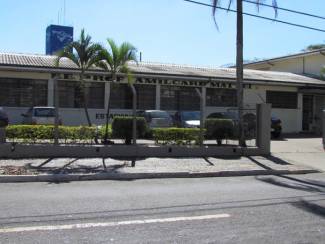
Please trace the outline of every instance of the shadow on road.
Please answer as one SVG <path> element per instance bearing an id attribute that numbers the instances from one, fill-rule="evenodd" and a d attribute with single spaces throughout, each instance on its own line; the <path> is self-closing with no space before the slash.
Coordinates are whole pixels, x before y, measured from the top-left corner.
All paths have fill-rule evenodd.
<path id="1" fill-rule="evenodd" d="M 301 200 L 292 204 L 293 206 L 305 211 L 312 213 L 316 215 L 321 216 L 325 218 L 325 207 L 318 204 L 317 205 L 317 201 L 311 201 Z"/>
<path id="2" fill-rule="evenodd" d="M 325 192 L 325 182 L 305 179 L 304 180 L 293 177 L 291 176 L 279 175 L 277 176 L 263 177 L 259 176 L 255 177 L 257 180 L 274 185 L 287 188 L 305 191 L 310 192 Z"/>

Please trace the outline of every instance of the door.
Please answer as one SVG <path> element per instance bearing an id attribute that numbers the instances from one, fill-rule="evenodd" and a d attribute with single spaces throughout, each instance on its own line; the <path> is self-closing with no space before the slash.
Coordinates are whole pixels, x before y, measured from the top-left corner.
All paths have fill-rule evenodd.
<path id="1" fill-rule="evenodd" d="M 310 131 L 312 130 L 311 125 L 313 123 L 313 119 L 314 101 L 313 103 L 314 98 L 313 95 L 303 95 L 303 122 L 302 120 L 303 127 L 303 131 Z"/>

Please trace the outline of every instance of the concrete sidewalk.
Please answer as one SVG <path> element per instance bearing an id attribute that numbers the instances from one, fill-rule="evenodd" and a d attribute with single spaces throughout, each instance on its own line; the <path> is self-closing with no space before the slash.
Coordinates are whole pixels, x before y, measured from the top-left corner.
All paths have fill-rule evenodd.
<path id="1" fill-rule="evenodd" d="M 135 167 L 131 167 L 131 161 L 108 159 L 95 158 L 89 159 L 75 159 L 71 158 L 51 159 L 0 160 L 0 182 L 20 182 L 43 181 L 65 181 L 88 180 L 102 180 L 106 179 L 121 180 L 126 180 L 150 178 L 174 178 L 197 177 L 236 176 L 267 175 L 292 174 L 303 174 L 320 172 L 313 168 L 303 165 L 296 164 L 291 160 L 288 162 L 274 156 L 266 157 L 254 156 L 256 157 L 224 158 L 183 158 L 179 159 L 171 158 L 150 158 L 143 160 L 137 160 Z"/>

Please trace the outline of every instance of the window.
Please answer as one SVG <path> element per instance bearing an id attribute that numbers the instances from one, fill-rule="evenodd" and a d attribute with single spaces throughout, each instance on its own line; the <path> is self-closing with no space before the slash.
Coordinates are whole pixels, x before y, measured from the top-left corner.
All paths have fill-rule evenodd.
<path id="1" fill-rule="evenodd" d="M 272 91 L 266 91 L 266 102 L 272 104 L 272 108 L 278 108 L 293 109 L 297 109 L 297 93 L 293 92 Z"/>
<path id="2" fill-rule="evenodd" d="M 110 90 L 110 106 L 111 108 L 122 109 L 132 109 L 133 97 L 132 91 L 129 85 L 127 84 L 117 84 L 111 83 Z M 135 85 L 135 86 L 137 93 L 137 109 L 147 110 L 151 109 L 155 109 L 155 101 L 156 87 L 153 85 Z"/>
<path id="3" fill-rule="evenodd" d="M 121 109 L 132 109 L 132 92 L 128 84 L 121 84 L 111 83 L 110 86 L 110 108 Z"/>
<path id="4" fill-rule="evenodd" d="M 83 89 L 80 87 L 79 82 L 71 81 L 58 81 L 59 93 L 59 103 L 60 107 L 65 108 L 82 108 L 84 103 L 83 102 Z M 105 84 L 98 82 L 86 82 L 85 85 L 86 92 L 88 100 L 87 105 L 88 108 L 95 108 L 100 109 L 104 108 L 104 104 Z"/>
<path id="5" fill-rule="evenodd" d="M 155 85 L 135 85 L 135 86 L 137 93 L 137 108 L 139 109 L 146 110 L 155 109 L 156 87 Z"/>
<path id="6" fill-rule="evenodd" d="M 207 106 L 222 107 L 236 107 L 237 105 L 236 89 L 227 89 L 221 88 L 215 89 L 209 88 L 207 89 L 207 93 L 206 102 Z"/>
<path id="7" fill-rule="evenodd" d="M 165 86 L 161 86 L 161 108 L 165 110 L 200 110 L 200 99 L 194 87 L 179 87 Z"/>
<path id="8" fill-rule="evenodd" d="M 0 78 L 0 106 L 17 107 L 47 106 L 47 81 L 45 80 L 17 79 L 19 78 Z"/>

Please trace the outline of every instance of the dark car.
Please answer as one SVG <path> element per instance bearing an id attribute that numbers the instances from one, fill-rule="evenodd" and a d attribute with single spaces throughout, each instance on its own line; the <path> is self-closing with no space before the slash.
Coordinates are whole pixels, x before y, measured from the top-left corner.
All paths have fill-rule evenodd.
<path id="1" fill-rule="evenodd" d="M 234 112 L 216 112 L 207 116 L 207 118 L 212 118 L 229 119 L 233 120 L 235 125 L 238 123 L 238 113 Z M 282 129 L 282 124 L 281 120 L 273 116 L 271 118 L 271 133 L 272 137 L 277 138 L 281 137 Z M 256 115 L 252 113 L 247 113 L 243 115 L 244 125 L 244 126 L 248 132 L 251 131 L 255 130 L 256 124 Z"/>
<path id="2" fill-rule="evenodd" d="M 177 127 L 188 128 L 200 128 L 200 123 L 201 113 L 198 111 L 179 111 L 175 113 L 174 118 L 174 123 Z"/>
<path id="3" fill-rule="evenodd" d="M 137 116 L 142 117 L 144 117 L 147 122 L 149 127 L 152 128 L 161 128 L 172 127 L 173 125 L 172 117 L 170 116 L 168 112 L 160 110 L 146 110 L 144 111 L 137 111 Z"/>
<path id="4" fill-rule="evenodd" d="M 5 110 L 1 107 L 0 108 L 0 127 L 4 127 L 8 125 L 9 123 L 8 115 L 7 114 Z"/>
<path id="5" fill-rule="evenodd" d="M 281 136 L 282 130 L 282 124 L 281 120 L 277 118 L 272 116 L 271 119 L 271 135 L 275 138 L 279 138 Z"/>

